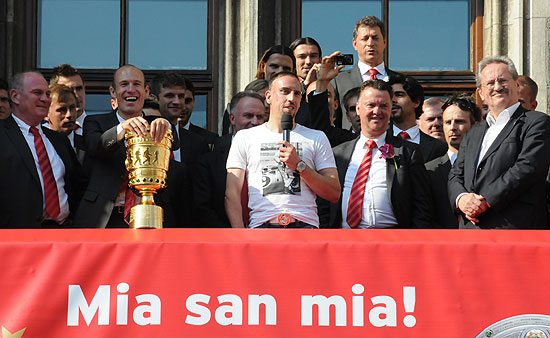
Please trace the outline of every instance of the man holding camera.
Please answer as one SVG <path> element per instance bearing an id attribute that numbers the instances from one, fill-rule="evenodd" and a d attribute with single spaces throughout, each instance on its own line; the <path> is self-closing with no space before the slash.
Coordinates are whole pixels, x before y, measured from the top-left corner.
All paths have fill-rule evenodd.
<path id="1" fill-rule="evenodd" d="M 382 21 L 374 16 L 365 16 L 356 23 L 353 35 L 353 46 L 357 53 L 359 60 L 358 64 L 351 69 L 340 73 L 333 82 L 340 104 L 339 109 L 335 112 L 336 125 L 340 127 L 342 119 L 342 112 L 346 112 L 343 106 L 343 97 L 350 89 L 361 86 L 364 81 L 372 79 L 379 79 L 387 82 L 390 76 L 396 74 L 386 67 L 383 60 L 384 51 L 386 46 L 385 27 Z"/>

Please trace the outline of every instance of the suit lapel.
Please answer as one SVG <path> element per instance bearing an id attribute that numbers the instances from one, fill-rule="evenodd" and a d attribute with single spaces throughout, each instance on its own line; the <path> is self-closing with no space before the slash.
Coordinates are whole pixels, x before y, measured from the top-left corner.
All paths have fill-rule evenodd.
<path id="1" fill-rule="evenodd" d="M 363 82 L 361 73 L 358 66 L 355 66 L 355 67 L 351 73 L 352 78 L 351 81 L 351 82 L 357 86 L 361 86 L 361 85 Z"/>
<path id="2" fill-rule="evenodd" d="M 396 178 L 396 171 L 394 159 L 386 160 L 386 180 L 388 196 L 389 199 L 393 206 L 392 197 L 392 190 L 394 181 Z M 398 146 L 398 140 L 389 133 L 386 133 L 386 143 L 394 146 L 395 153 L 394 158 L 402 157 L 403 153 L 402 152 L 402 147 Z"/>
<path id="3" fill-rule="evenodd" d="M 62 160 L 65 166 L 66 170 L 68 170 L 71 163 L 70 162 L 70 155 L 67 150 L 69 150 L 63 142 L 60 142 L 60 138 L 55 137 L 54 133 L 57 133 L 45 127 L 42 127 L 42 130 L 50 142 L 53 146 L 55 150 L 58 155 Z M 51 158 L 50 161 L 51 163 Z"/>
<path id="4" fill-rule="evenodd" d="M 21 157 L 25 165 L 31 174 L 38 184 L 40 184 L 40 180 L 38 174 L 38 169 L 35 164 L 34 158 L 30 149 L 19 127 L 13 118 L 10 116 L 6 121 L 6 133 L 11 142 L 13 147 L 16 151 Z"/>
<path id="5" fill-rule="evenodd" d="M 337 166 L 340 183 L 342 190 L 344 186 L 344 184 L 345 176 L 354 150 L 357 143 L 360 138 L 361 137 L 359 137 L 354 140 L 350 142 L 345 143 L 345 145 L 342 150 L 341 156 L 341 160 L 344 164 L 340 166 Z"/>
<path id="6" fill-rule="evenodd" d="M 520 105 L 512 115 L 508 122 L 497 136 L 494 141 L 486 152 L 483 158 L 480 162 L 481 163 L 487 159 L 500 145 L 508 136 L 514 127 L 520 119 L 519 117 L 523 114 L 526 110 Z"/>

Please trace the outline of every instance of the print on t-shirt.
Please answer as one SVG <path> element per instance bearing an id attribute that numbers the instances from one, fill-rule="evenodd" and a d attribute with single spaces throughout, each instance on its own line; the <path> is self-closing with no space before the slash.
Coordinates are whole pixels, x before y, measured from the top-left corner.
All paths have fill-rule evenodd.
<path id="1" fill-rule="evenodd" d="M 279 160 L 279 149 L 281 145 L 274 143 L 262 143 L 260 151 L 260 162 L 262 170 L 262 193 L 264 197 L 271 194 L 287 194 L 300 195 L 301 191 L 299 173 L 288 168 L 284 163 Z M 292 143 L 300 157 L 302 156 L 302 143 Z"/>

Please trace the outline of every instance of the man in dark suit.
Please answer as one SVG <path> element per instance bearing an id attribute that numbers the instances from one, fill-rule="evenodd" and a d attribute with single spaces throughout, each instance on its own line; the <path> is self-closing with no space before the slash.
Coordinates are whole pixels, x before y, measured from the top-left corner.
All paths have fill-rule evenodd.
<path id="1" fill-rule="evenodd" d="M 441 108 L 443 111 L 443 133 L 449 148 L 448 153 L 425 164 L 430 180 L 430 186 L 432 194 L 435 208 L 435 216 L 434 226 L 442 228 L 458 228 L 458 217 L 448 198 L 448 194 L 447 185 L 449 173 L 456 160 L 461 141 L 468 130 L 481 119 L 481 110 L 476 104 L 472 96 L 465 94 L 461 95 L 453 95 L 446 100 Z"/>
<path id="2" fill-rule="evenodd" d="M 264 100 L 259 94 L 252 92 L 238 92 L 232 99 L 230 103 L 230 122 L 232 126 L 233 134 L 223 135 L 218 141 L 213 151 L 205 154 L 199 160 L 194 181 L 195 209 L 196 213 L 202 215 L 199 226 L 210 227 L 231 227 L 225 211 L 224 205 L 227 173 L 226 168 L 226 163 L 233 136 L 239 131 L 243 129 L 247 129 L 264 123 L 266 119 Z"/>
<path id="3" fill-rule="evenodd" d="M 183 104 L 183 108 L 178 120 L 179 125 L 185 130 L 189 131 L 202 137 L 206 141 L 208 145 L 212 148 L 216 141 L 219 136 L 217 134 L 195 125 L 190 122 L 191 115 L 194 109 L 195 101 L 195 89 L 192 82 L 189 79 L 185 78 L 185 99 Z"/>
<path id="4" fill-rule="evenodd" d="M 161 141 L 170 126 L 169 122 L 162 118 L 157 118 L 151 121 L 144 118 L 142 110 L 144 100 L 150 90 L 146 85 L 142 71 L 131 65 L 124 65 L 115 72 L 113 82 L 110 88 L 111 96 L 116 99 L 118 106 L 117 110 L 107 114 L 88 116 L 84 124 L 84 138 L 87 155 L 91 157 L 92 165 L 89 184 L 75 216 L 75 224 L 81 227 L 128 227 L 124 220 L 125 214 L 125 203 L 128 210 L 127 198 L 130 191 L 126 189 L 128 175 L 125 168 L 126 149 L 124 135 L 127 131 L 143 137 L 149 130 L 155 141 Z"/>
<path id="5" fill-rule="evenodd" d="M 390 130 L 393 136 L 400 137 L 405 140 L 419 145 L 424 161 L 427 162 L 445 154 L 447 151 L 447 144 L 424 133 L 418 128 L 417 120 L 422 113 L 422 107 L 424 99 L 424 92 L 422 87 L 413 77 L 397 74 L 390 77 L 389 83 L 392 87 L 393 93 L 391 117 L 392 124 Z"/>
<path id="6" fill-rule="evenodd" d="M 4 179 L 0 185 L 1 194 L 0 199 L 0 228 L 20 228 L 71 227 L 71 218 L 81 196 L 82 182 L 80 167 L 70 144 L 66 137 L 41 125 L 42 120 L 47 116 L 50 103 L 48 84 L 41 74 L 33 72 L 15 74 L 11 82 L 10 95 L 12 103 L 12 115 L 0 123 L 0 141 L 2 148 L 0 155 L 0 165 Z"/>
<path id="7" fill-rule="evenodd" d="M 190 94 L 186 87 L 187 81 L 182 75 L 174 72 L 164 72 L 157 75 L 151 82 L 151 94 L 158 100 L 160 113 L 165 118 L 171 123 L 173 132 L 179 139 L 180 149 L 174 151 L 174 157 L 176 161 L 185 163 L 190 170 L 196 163 L 200 155 L 208 152 L 208 144 L 205 138 L 189 130 L 178 124 L 178 120 L 184 113 L 186 102 Z M 215 139 L 210 139 L 211 142 Z"/>
<path id="8" fill-rule="evenodd" d="M 380 80 L 368 80 L 362 85 L 357 105 L 357 110 L 361 120 L 361 135 L 356 139 L 333 148 L 342 191 L 340 200 L 330 208 L 330 223 L 332 227 L 355 228 L 429 228 L 432 223 L 431 201 L 427 176 L 418 147 L 393 136 L 386 130 L 390 116 L 392 91 L 390 85 Z"/>
<path id="9" fill-rule="evenodd" d="M 512 61 L 506 57 L 489 57 L 480 61 L 476 78 L 479 94 L 490 110 L 485 122 L 474 126 L 463 139 L 457 160 L 449 175 L 449 200 L 471 222 L 464 224 L 466 228 L 541 229 L 546 227 L 547 216 L 545 210 L 545 182 L 550 162 L 550 118 L 541 112 L 529 111 L 522 107 L 518 101 L 518 74 Z"/>
<path id="10" fill-rule="evenodd" d="M 377 78 L 384 81 L 388 81 L 390 76 L 396 74 L 385 66 L 383 59 L 384 51 L 386 47 L 385 27 L 383 22 L 374 16 L 365 16 L 356 23 L 353 34 L 353 46 L 357 53 L 359 61 L 357 65 L 351 69 L 340 73 L 337 78 L 332 82 L 337 94 L 340 106 L 335 113 L 335 126 L 347 128 L 350 126 L 346 120 L 342 121 L 342 117 L 345 113 L 343 97 L 349 90 L 356 87 L 360 87 L 365 80 Z"/>

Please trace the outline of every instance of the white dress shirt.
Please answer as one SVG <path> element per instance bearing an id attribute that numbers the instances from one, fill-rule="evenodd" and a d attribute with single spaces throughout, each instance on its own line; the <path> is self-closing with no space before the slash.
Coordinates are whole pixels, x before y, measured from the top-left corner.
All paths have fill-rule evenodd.
<path id="1" fill-rule="evenodd" d="M 87 115 L 86 116 L 85 110 L 76 120 L 76 125 L 77 123 L 78 127 L 75 131 L 76 134 L 81 135 L 82 135 L 83 131 L 83 127 L 84 121 Z"/>
<path id="2" fill-rule="evenodd" d="M 478 166 L 489 148 L 508 122 L 513 112 L 519 107 L 520 103 L 519 102 L 502 111 L 498 116 L 496 120 L 492 117 L 490 112 L 487 114 L 486 121 L 489 126 L 484 136 L 478 160 L 477 165 Z"/>
<path id="3" fill-rule="evenodd" d="M 65 184 L 64 180 L 65 172 L 65 167 L 63 162 L 57 153 L 53 145 L 43 132 L 40 124 L 35 126 L 38 130 L 44 144 L 56 183 L 60 207 L 60 213 L 58 217 L 55 221 L 61 224 L 66 220 L 70 212 L 68 201 L 68 196 L 65 190 Z M 12 114 L 13 117 L 20 129 L 29 147 L 34 159 L 35 164 L 42 188 L 43 208 L 43 215 L 44 219 L 52 219 L 47 216 L 44 194 L 44 182 L 40 168 L 38 157 L 35 147 L 34 140 L 34 136 L 30 131 L 31 126 L 28 125 L 20 119 L 14 114 Z"/>
<path id="4" fill-rule="evenodd" d="M 362 76 L 362 78 L 363 82 L 367 80 L 370 80 L 370 76 L 369 69 L 374 68 L 379 72 L 376 76 L 377 79 L 387 82 L 389 81 L 389 75 L 387 74 L 385 66 L 383 62 L 375 67 L 372 67 L 360 61 L 358 63 L 358 67 Z"/>
<path id="5" fill-rule="evenodd" d="M 386 167 L 386 159 L 381 158 L 381 153 L 378 148 L 385 144 L 385 139 L 386 133 L 373 140 L 376 142 L 377 147 L 373 149 L 371 166 L 368 177 L 366 182 L 363 200 L 361 221 L 358 228 L 382 228 L 393 227 L 397 225 L 397 221 L 393 213 L 387 190 Z M 347 223 L 347 210 L 352 186 L 363 158 L 367 150 L 366 143 L 369 139 L 362 134 L 356 145 L 346 172 L 342 197 L 342 228 L 351 228 Z"/>
<path id="6" fill-rule="evenodd" d="M 408 133 L 409 137 L 406 141 L 412 142 L 416 144 L 420 144 L 420 131 L 417 125 L 414 125 L 414 126 L 404 131 Z M 400 138 L 399 133 L 403 132 L 403 130 L 399 129 L 397 126 L 393 125 L 393 135 Z"/>

